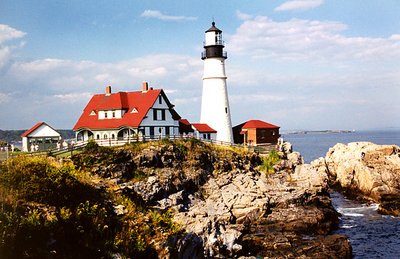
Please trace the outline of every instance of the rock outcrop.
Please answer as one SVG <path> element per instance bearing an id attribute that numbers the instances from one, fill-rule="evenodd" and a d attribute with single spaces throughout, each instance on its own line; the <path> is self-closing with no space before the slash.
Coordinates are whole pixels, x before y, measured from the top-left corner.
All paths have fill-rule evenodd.
<path id="1" fill-rule="evenodd" d="M 163 211 L 170 211 L 174 219 L 182 227 L 182 232 L 173 236 L 169 236 L 163 244 L 154 244 L 160 258 L 253 258 L 259 257 L 278 258 L 351 258 L 351 245 L 343 235 L 331 235 L 332 230 L 338 227 L 338 214 L 332 206 L 328 191 L 328 176 L 319 172 L 311 165 L 304 165 L 301 155 L 286 148 L 280 155 L 282 160 L 273 166 L 273 174 L 269 168 L 265 173 L 262 168 L 264 158 L 254 153 L 223 148 L 201 143 L 184 142 L 161 144 L 147 147 L 139 152 L 124 151 L 120 154 L 132 156 L 128 163 L 115 158 L 115 162 L 96 168 L 92 172 L 102 176 L 107 175 L 111 177 L 112 182 L 117 183 L 115 191 L 122 193 L 144 208 L 149 207 Z M 124 208 L 114 207 L 118 215 L 124 213 Z M 120 173 L 114 170 L 99 170 L 103 168 L 121 169 Z M 123 179 L 134 174 L 134 179 L 129 180 Z M 77 161 L 77 165 L 85 166 Z M 127 166 L 117 166 L 122 163 Z M 112 179 L 115 175 L 119 179 Z"/>
<path id="2" fill-rule="evenodd" d="M 400 216 L 400 150 L 399 146 L 393 145 L 378 145 L 368 142 L 354 142 L 347 145 L 341 144 L 337 144 L 328 151 L 325 158 L 317 160 L 312 163 L 315 168 L 320 171 L 326 171 L 332 184 L 337 186 L 350 195 L 381 204 L 379 209 L 382 213 Z"/>
<path id="3" fill-rule="evenodd" d="M 227 159 L 212 153 L 196 155 L 199 165 L 190 167 L 182 167 L 172 163 L 162 166 L 156 170 L 152 167 L 148 167 L 152 174 L 145 180 L 121 184 L 119 188 L 132 197 L 139 197 L 146 204 L 160 209 L 173 211 L 174 219 L 186 230 L 180 236 L 169 238 L 163 256 L 173 258 L 227 258 L 243 256 L 285 257 L 328 257 L 351 258 L 351 246 L 345 237 L 338 235 L 330 236 L 331 231 L 338 226 L 338 214 L 332 207 L 328 192 L 328 179 L 326 174 L 320 174 L 311 166 L 302 164 L 302 156 L 298 153 L 284 153 L 285 158 L 276 167 L 276 173 L 268 174 L 259 170 L 262 159 L 255 154 L 235 155 Z M 165 161 L 163 154 L 158 151 L 149 156 L 139 159 L 143 165 L 148 165 L 147 161 Z"/>

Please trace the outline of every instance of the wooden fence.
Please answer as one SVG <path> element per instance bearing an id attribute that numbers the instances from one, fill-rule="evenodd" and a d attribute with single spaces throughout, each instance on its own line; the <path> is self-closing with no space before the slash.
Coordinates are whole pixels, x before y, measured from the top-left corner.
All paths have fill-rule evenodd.
<path id="1" fill-rule="evenodd" d="M 132 143 L 136 142 L 157 141 L 165 139 L 171 140 L 171 141 L 183 139 L 192 139 L 194 138 L 206 143 L 214 144 L 222 146 L 231 146 L 245 148 L 252 151 L 260 153 L 265 153 L 275 148 L 275 145 L 261 146 L 249 146 L 241 144 L 234 144 L 234 143 L 212 140 L 197 138 L 190 136 L 146 136 L 146 137 L 123 139 L 102 139 L 98 140 L 94 139 L 90 141 L 94 141 L 100 146 L 121 146 Z M 63 147 L 46 150 L 45 151 L 29 152 L 24 153 L 32 156 L 43 155 L 60 156 L 65 155 L 72 154 L 85 148 L 89 141 L 80 141 L 77 142 L 73 141 L 67 145 L 69 147 Z M 19 153 L 6 152 L 0 152 L 0 161 L 4 161 L 9 157 Z"/>

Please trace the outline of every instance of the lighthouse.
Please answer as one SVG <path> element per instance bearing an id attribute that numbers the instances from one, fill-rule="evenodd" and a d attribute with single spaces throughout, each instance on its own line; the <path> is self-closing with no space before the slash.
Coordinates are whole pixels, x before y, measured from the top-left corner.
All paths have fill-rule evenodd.
<path id="1" fill-rule="evenodd" d="M 215 27 L 215 22 L 212 22 L 212 26 L 205 32 L 204 50 L 202 53 L 202 60 L 204 61 L 203 86 L 200 122 L 205 123 L 217 131 L 217 135 L 216 139 L 219 141 L 233 143 L 233 137 L 230 111 L 226 80 L 227 78 L 225 72 L 225 60 L 227 59 L 227 55 L 225 51 L 223 51 L 224 45 L 222 38 L 222 31 Z"/>

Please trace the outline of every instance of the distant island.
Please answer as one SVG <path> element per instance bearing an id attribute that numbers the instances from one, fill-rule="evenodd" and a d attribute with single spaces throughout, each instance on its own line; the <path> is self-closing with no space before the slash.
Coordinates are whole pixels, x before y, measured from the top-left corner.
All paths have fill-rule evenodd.
<path id="1" fill-rule="evenodd" d="M 356 131 L 354 130 L 307 130 L 305 131 L 298 131 L 282 132 L 281 134 L 287 135 L 290 134 L 319 134 L 336 133 L 353 133 Z"/>

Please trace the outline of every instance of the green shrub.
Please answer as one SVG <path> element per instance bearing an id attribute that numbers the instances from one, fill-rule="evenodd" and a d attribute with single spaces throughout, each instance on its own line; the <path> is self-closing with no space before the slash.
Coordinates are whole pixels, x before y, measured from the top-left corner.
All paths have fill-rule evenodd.
<path id="1" fill-rule="evenodd" d="M 31 202 L 36 202 L 50 205 L 51 206 L 63 206 L 74 207 L 87 200 L 94 200 L 99 199 L 100 193 L 93 187 L 81 181 L 72 163 L 65 163 L 61 165 L 57 165 L 54 159 L 43 157 L 35 157 L 22 156 L 10 159 L 4 163 L 0 165 L 0 185 L 6 191 L 12 194 L 16 200 L 25 200 Z"/>
<path id="2" fill-rule="evenodd" d="M 0 259 L 28 257 L 39 258 L 111 258 L 117 253 L 124 258 L 153 258 L 157 256 L 153 243 L 162 242 L 166 237 L 180 231 L 180 227 L 173 221 L 171 213 L 142 208 L 129 198 L 119 193 L 112 193 L 111 189 L 96 189 L 89 183 L 91 175 L 77 170 L 71 162 L 58 162 L 52 158 L 22 156 L 17 159 L 13 158 L 0 164 Z M 119 204 L 126 206 L 127 213 L 121 216 L 116 216 L 113 206 Z M 137 177 L 144 177 L 143 172 L 137 171 Z"/>
<path id="3" fill-rule="evenodd" d="M 265 172 L 268 173 L 274 173 L 275 171 L 273 167 L 273 166 L 277 164 L 281 159 L 277 151 L 275 150 L 271 150 L 267 156 L 263 157 L 263 160 L 261 165 L 260 166 L 260 170 Z"/>

